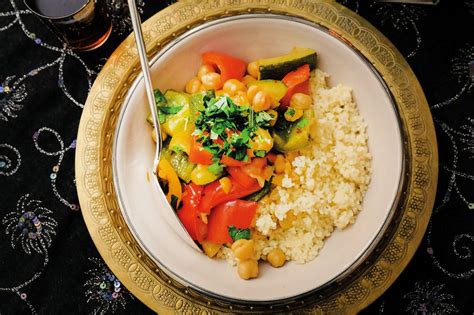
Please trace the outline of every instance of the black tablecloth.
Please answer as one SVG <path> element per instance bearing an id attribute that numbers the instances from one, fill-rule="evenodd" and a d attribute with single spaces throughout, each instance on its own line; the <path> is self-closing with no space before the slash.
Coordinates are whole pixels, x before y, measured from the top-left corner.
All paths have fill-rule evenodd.
<path id="1" fill-rule="evenodd" d="M 107 0 L 115 26 L 112 37 L 97 51 L 76 54 L 69 49 L 25 8 L 21 0 L 1 0 L 0 8 L 0 314 L 79 314 L 92 313 L 147 314 L 152 312 L 129 293 L 107 268 L 94 246 L 82 219 L 75 188 L 74 169 L 75 140 L 82 109 L 90 86 L 105 60 L 131 30 L 124 0 Z M 425 237 L 412 261 L 391 288 L 362 313 L 398 314 L 403 313 L 436 314 L 473 313 L 474 309 L 474 188 L 474 137 L 473 84 L 468 65 L 473 62 L 474 1 L 470 0 L 441 0 L 437 6 L 383 4 L 367 0 L 340 0 L 346 5 L 366 18 L 384 33 L 407 58 L 425 91 L 435 122 L 440 155 L 440 172 L 436 205 Z M 169 4 L 164 1 L 140 1 L 139 5 L 144 20 Z"/>

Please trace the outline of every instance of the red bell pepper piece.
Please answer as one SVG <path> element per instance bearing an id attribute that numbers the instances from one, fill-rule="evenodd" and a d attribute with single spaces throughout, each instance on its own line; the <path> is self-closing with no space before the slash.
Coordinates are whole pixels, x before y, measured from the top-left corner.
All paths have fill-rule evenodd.
<path id="1" fill-rule="evenodd" d="M 251 187 L 253 186 L 255 182 L 255 178 L 253 178 L 246 173 L 241 167 L 227 167 L 227 171 L 230 175 L 232 179 L 233 179 L 237 182 L 244 187 Z"/>
<path id="2" fill-rule="evenodd" d="M 203 63 L 211 65 L 218 68 L 221 76 L 221 81 L 223 85 L 227 80 L 232 79 L 242 80 L 243 76 L 245 75 L 246 69 L 246 63 L 242 60 L 226 54 L 215 52 L 204 52 L 202 56 Z"/>
<path id="3" fill-rule="evenodd" d="M 189 162 L 197 164 L 210 165 L 214 162 L 212 160 L 213 156 L 212 153 L 204 149 L 201 143 L 197 141 L 198 136 L 193 136 L 189 157 Z"/>
<path id="4" fill-rule="evenodd" d="M 218 244 L 231 243 L 233 241 L 228 232 L 229 226 L 235 226 L 236 228 L 243 229 L 250 228 L 258 206 L 257 202 L 236 199 L 226 202 L 219 205 L 213 209 L 211 214 L 209 217 L 207 241 Z"/>
<path id="5" fill-rule="evenodd" d="M 247 187 L 243 186 L 238 182 L 231 176 L 230 179 L 232 185 L 231 190 L 227 193 L 225 193 L 219 181 L 215 181 L 205 186 L 199 207 L 199 212 L 206 214 L 211 214 L 211 209 L 220 204 L 228 201 L 244 197 L 257 191 L 261 189 L 260 185 L 259 185 L 257 180 L 253 180 L 253 183 Z"/>
<path id="6" fill-rule="evenodd" d="M 288 88 L 286 93 L 284 97 L 280 100 L 280 104 L 286 107 L 289 106 L 292 95 L 296 93 L 302 93 L 309 94 L 309 84 L 310 70 L 309 63 L 301 66 L 295 70 L 290 72 L 286 74 L 282 81 Z"/>
<path id="7" fill-rule="evenodd" d="M 230 167 L 239 167 L 247 164 L 251 162 L 249 161 L 240 161 L 232 158 L 226 155 L 223 155 L 220 162 L 224 165 Z"/>
<path id="8" fill-rule="evenodd" d="M 185 192 L 182 198 L 183 206 L 178 212 L 178 216 L 182 223 L 193 240 L 197 240 L 200 244 L 206 238 L 208 231 L 208 227 L 199 217 L 198 207 L 201 200 L 202 195 L 204 187 L 193 183 L 185 186 Z"/>

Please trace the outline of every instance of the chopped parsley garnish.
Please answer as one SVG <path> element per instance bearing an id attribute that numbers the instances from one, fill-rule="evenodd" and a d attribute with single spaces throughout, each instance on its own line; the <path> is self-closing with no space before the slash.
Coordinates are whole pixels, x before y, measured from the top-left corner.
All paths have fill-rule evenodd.
<path id="1" fill-rule="evenodd" d="M 234 242 L 240 239 L 245 239 L 250 240 L 251 235 L 250 233 L 250 229 L 240 229 L 233 226 L 229 226 L 228 228 L 228 232 L 230 236 Z"/>
<path id="2" fill-rule="evenodd" d="M 216 161 L 219 161 L 222 155 L 226 155 L 236 160 L 243 161 L 248 161 L 249 158 L 247 152 L 250 147 L 249 143 L 256 130 L 260 127 L 268 127 L 273 117 L 265 112 L 254 113 L 252 109 L 248 106 L 238 106 L 228 97 L 222 96 L 217 98 L 209 97 L 204 97 L 204 102 L 205 108 L 200 111 L 195 123 L 196 129 L 192 135 L 199 135 L 197 141 L 202 143 L 204 149 L 211 153 Z M 213 167 L 217 172 L 217 166 Z"/>

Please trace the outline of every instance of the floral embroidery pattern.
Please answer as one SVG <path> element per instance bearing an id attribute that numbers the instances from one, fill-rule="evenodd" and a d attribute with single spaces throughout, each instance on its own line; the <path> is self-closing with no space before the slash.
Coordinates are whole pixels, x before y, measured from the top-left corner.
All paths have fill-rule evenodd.
<path id="1" fill-rule="evenodd" d="M 0 120 L 6 121 L 10 118 L 16 118 L 17 116 L 16 112 L 22 109 L 23 105 L 23 102 L 27 96 L 26 90 L 24 85 L 14 84 L 12 87 L 10 84 L 11 80 L 14 79 L 14 75 L 6 78 L 4 82 L 0 86 Z"/>
<path id="2" fill-rule="evenodd" d="M 3 218 L 2 222 L 5 227 L 6 234 L 10 236 L 12 249 L 19 243 L 20 243 L 25 253 L 30 254 L 34 251 L 38 253 L 45 253 L 50 246 L 52 241 L 52 237 L 56 234 L 55 228 L 57 227 L 57 223 L 55 219 L 51 217 L 53 211 L 41 206 L 41 201 L 29 199 L 29 193 L 19 198 L 16 211 L 10 212 Z"/>
<path id="3" fill-rule="evenodd" d="M 91 303 L 95 305 L 95 307 L 92 313 L 95 314 L 104 314 L 108 312 L 115 313 L 119 307 L 125 309 L 126 305 L 126 299 L 131 297 L 130 293 L 123 287 L 121 283 L 106 266 L 102 261 L 96 258 L 89 258 L 89 261 L 95 266 L 85 273 L 90 277 L 84 284 L 87 303 Z"/>
<path id="4" fill-rule="evenodd" d="M 453 314 L 458 312 L 457 307 L 451 302 L 455 298 L 450 294 L 442 293 L 444 286 L 443 284 L 432 286 L 430 281 L 423 283 L 416 283 L 414 290 L 404 295 L 404 298 L 409 300 L 409 302 L 406 311 L 412 314 L 431 314 L 436 315 Z"/>

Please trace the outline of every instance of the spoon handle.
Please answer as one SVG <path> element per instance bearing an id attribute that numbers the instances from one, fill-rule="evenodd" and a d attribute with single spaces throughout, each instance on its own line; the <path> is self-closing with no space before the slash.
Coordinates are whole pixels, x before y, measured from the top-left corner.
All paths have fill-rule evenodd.
<path id="1" fill-rule="evenodd" d="M 149 105 L 152 114 L 154 129 L 155 134 L 156 132 L 157 145 L 154 158 L 153 171 L 154 175 L 156 175 L 161 152 L 162 150 L 162 139 L 158 115 L 151 78 L 149 64 L 144 40 L 141 27 L 141 22 L 135 0 L 128 0 L 128 2 L 135 39 L 145 83 L 145 87 Z"/>

